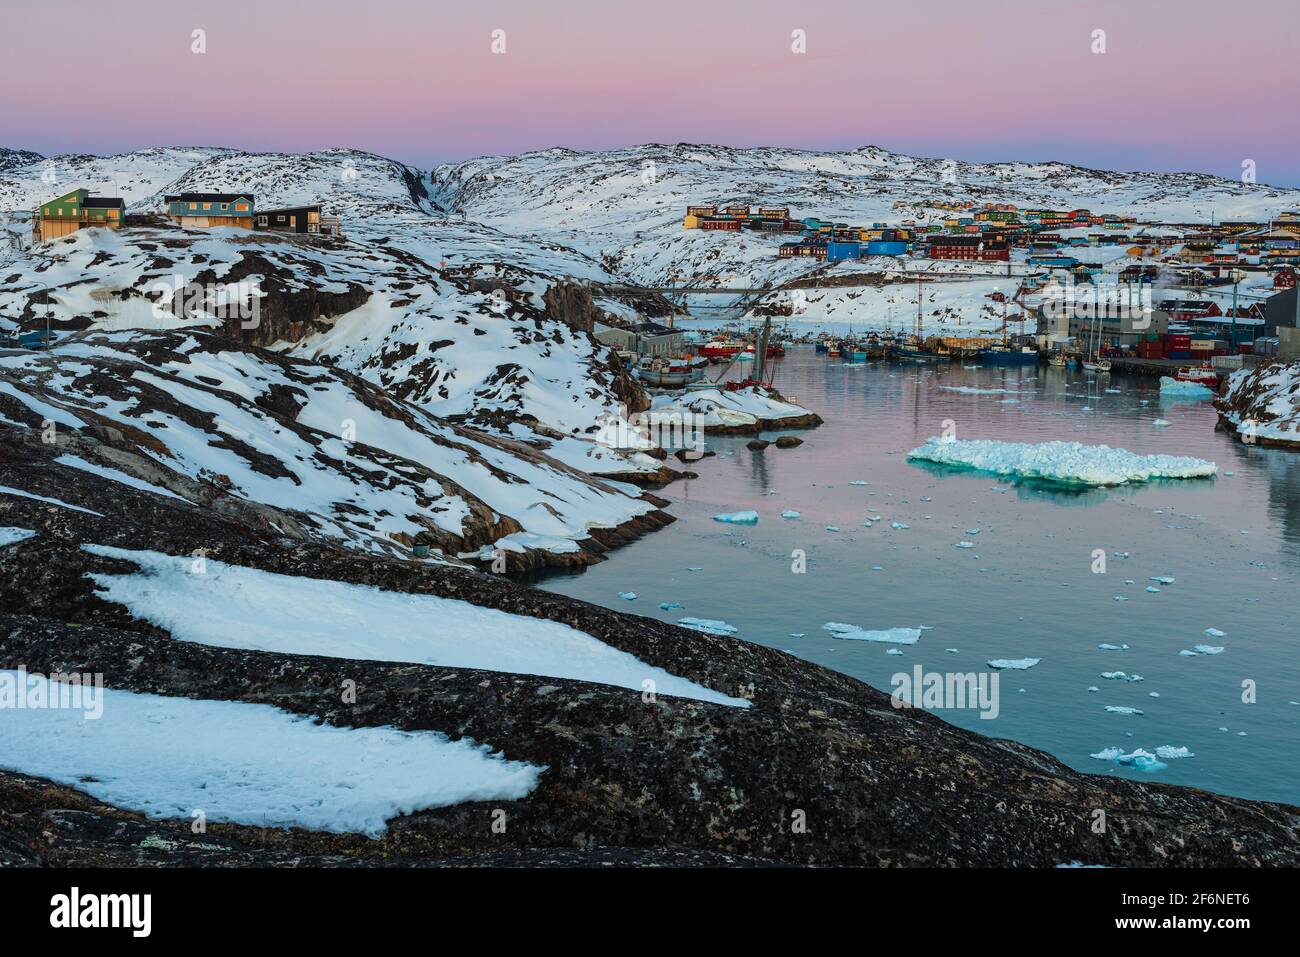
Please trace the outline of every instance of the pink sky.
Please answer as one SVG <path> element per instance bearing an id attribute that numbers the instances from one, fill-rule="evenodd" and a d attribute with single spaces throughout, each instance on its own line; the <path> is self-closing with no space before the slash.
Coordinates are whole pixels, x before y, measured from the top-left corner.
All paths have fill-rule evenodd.
<path id="1" fill-rule="evenodd" d="M 840 149 L 872 144 L 903 152 L 977 160 L 1056 159 L 1105 168 L 1194 170 L 1238 177 L 1243 159 L 1255 160 L 1260 182 L 1300 185 L 1300 127 L 1293 113 L 1300 91 L 1293 50 L 1300 23 L 1298 0 L 1006 0 L 917 2 L 722 0 L 551 0 L 452 2 L 429 0 L 115 0 L 98 4 L 68 0 L 3 0 L 7 36 L 0 62 L 0 145 L 42 152 L 117 152 L 150 145 L 222 145 L 254 150 L 302 150 L 351 145 L 422 166 L 478 155 L 562 146 L 593 149 L 677 141 Z M 791 31 L 806 31 L 807 54 L 791 53 Z M 207 53 L 190 52 L 194 29 L 206 30 Z M 491 53 L 492 30 L 505 30 L 507 53 Z M 1090 51 L 1096 29 L 1106 30 L 1106 54 Z"/>

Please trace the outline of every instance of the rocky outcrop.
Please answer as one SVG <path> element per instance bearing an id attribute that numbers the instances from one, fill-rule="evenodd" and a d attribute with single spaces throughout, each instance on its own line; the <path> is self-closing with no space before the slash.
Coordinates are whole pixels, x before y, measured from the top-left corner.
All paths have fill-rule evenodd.
<path id="1" fill-rule="evenodd" d="M 1219 417 L 1219 427 L 1229 432 L 1244 443 L 1300 450 L 1300 363 L 1277 362 L 1235 372 L 1225 382 L 1222 393 L 1213 400 Z"/>
<path id="2" fill-rule="evenodd" d="M 398 817 L 381 838 L 209 822 L 206 835 L 191 834 L 189 821 L 151 821 L 73 790 L 11 772 L 0 772 L 0 859 L 10 864 L 331 865 L 653 862 L 917 866 L 956 865 L 1049 867 L 1071 861 L 1114 866 L 1294 866 L 1300 862 L 1300 808 L 1217 796 L 1200 790 L 1076 773 L 1042 751 L 958 729 L 925 712 L 894 709 L 888 696 L 850 677 L 756 644 L 682 629 L 521 586 L 503 577 L 291 540 L 268 528 L 254 532 L 229 516 L 146 492 L 123 491 L 88 475 L 61 488 L 60 498 L 103 515 L 0 494 L 0 524 L 33 529 L 38 535 L 0 549 L 0 668 L 100 672 L 109 687 L 159 694 L 264 703 L 340 726 L 392 726 L 493 742 L 509 758 L 547 766 L 538 787 L 522 800 L 465 803 Z M 435 595 L 574 626 L 646 662 L 752 703 L 747 710 L 575 681 L 477 670 L 224 649 L 182 642 L 98 596 L 87 572 L 133 572 L 132 562 L 88 554 L 86 542 L 186 555 L 200 543 L 211 559 L 283 574 L 371 585 L 388 591 Z M 499 807 L 509 815 L 506 833 L 494 833 L 490 821 Z M 347 678 L 361 691 L 351 704 L 338 691 Z M 1094 832 L 1097 810 L 1105 811 L 1105 832 Z"/>

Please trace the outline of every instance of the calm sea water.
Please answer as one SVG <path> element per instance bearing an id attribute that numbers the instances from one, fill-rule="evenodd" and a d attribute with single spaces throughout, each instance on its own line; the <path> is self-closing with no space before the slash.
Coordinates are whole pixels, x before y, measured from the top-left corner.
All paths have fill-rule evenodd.
<path id="1" fill-rule="evenodd" d="M 1191 785 L 1248 797 L 1300 803 L 1300 632 L 1295 613 L 1300 564 L 1300 454 L 1240 445 L 1214 430 L 1215 416 L 1208 402 L 1162 401 L 1154 380 L 1053 369 L 935 368 L 882 363 L 851 367 L 801 346 L 790 350 L 776 384 L 827 420 L 797 449 L 750 452 L 745 437 L 709 438 L 718 455 L 693 465 L 700 477 L 664 489 L 678 522 L 614 553 L 610 560 L 579 574 L 545 580 L 538 586 L 627 612 L 673 621 L 684 616 L 723 620 L 738 628 L 738 636 L 850 674 L 888 692 L 898 672 L 987 672 L 987 659 L 1041 658 L 1035 668 L 1000 672 L 1000 716 L 985 721 L 976 710 L 944 709 L 941 716 L 959 726 L 1043 748 L 1078 770 Z M 973 472 L 942 472 L 907 461 L 906 453 L 940 431 L 951 418 L 959 437 L 1028 442 L 1061 439 L 1212 459 L 1221 467 L 1217 478 L 1075 492 L 1020 484 Z M 889 645 L 837 639 L 822 628 L 829 621 L 874 629 L 928 625 L 918 643 L 888 655 Z M 1160 746 L 1187 747 L 1194 755 L 1149 772 L 1090 757 L 1105 748 L 1156 750 Z M 711 520 L 716 513 L 749 509 L 761 514 L 757 526 L 730 526 Z M 1226 648 L 1218 655 L 1179 656 L 1200 643 Z M 1141 683 L 1101 678 L 1113 670 L 1145 677 Z M 807 572 L 791 571 L 796 548 L 807 554 Z M 1106 551 L 1106 572 L 1093 573 L 1095 549 Z M 1243 703 L 1244 680 L 1256 685 L 1256 703 Z M 1138 708 L 1142 716 L 1106 712 L 1107 705 Z M 1171 586 L 1152 583 L 1151 576 L 1173 577 Z M 787 508 L 802 513 L 796 521 L 780 517 Z M 1226 632 L 1226 637 L 1205 637 L 1207 627 Z"/>

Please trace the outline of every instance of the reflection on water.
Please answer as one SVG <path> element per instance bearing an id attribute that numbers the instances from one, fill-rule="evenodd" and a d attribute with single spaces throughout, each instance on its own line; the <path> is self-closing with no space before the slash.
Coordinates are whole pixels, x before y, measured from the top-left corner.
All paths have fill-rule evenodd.
<path id="1" fill-rule="evenodd" d="M 932 671 L 982 671 L 990 658 L 1041 658 L 1030 670 L 1002 672 L 1000 716 L 981 721 L 975 711 L 945 710 L 942 717 L 971 730 L 1041 746 L 1080 770 L 1192 784 L 1227 793 L 1300 803 L 1300 651 L 1293 610 L 1300 571 L 1300 453 L 1241 446 L 1217 430 L 1208 402 L 1163 402 L 1153 380 L 1053 368 L 945 368 L 874 363 L 852 367 L 797 346 L 779 369 L 778 386 L 826 418 L 798 449 L 749 451 L 744 436 L 709 439 L 718 455 L 691 465 L 700 477 L 662 490 L 679 522 L 613 553 L 609 561 L 576 575 L 547 578 L 540 586 L 624 611 L 672 621 L 683 615 L 726 620 L 747 640 L 784 650 L 890 690 L 892 676 L 919 664 Z M 949 420 L 960 437 L 1032 442 L 1060 439 L 1215 460 L 1222 468 L 1218 478 L 1081 490 L 908 461 L 907 452 L 943 432 Z M 916 645 L 895 647 L 834 638 L 821 627 L 832 620 L 872 629 L 930 625 Z M 1107 747 L 1153 751 L 1160 746 L 1187 747 L 1196 757 L 1168 760 L 1163 770 L 1146 773 L 1089 757 Z M 759 511 L 759 525 L 741 528 L 712 522 L 712 514 L 742 509 Z M 807 553 L 807 573 L 792 572 L 794 550 Z M 1179 655 L 1199 645 L 1225 648 L 1221 654 Z M 1257 703 L 1242 702 L 1245 680 L 1257 684 Z M 1106 706 L 1138 709 L 1142 715 L 1108 712 Z M 686 609 L 659 610 L 659 602 L 680 602 Z M 802 513 L 797 521 L 780 518 L 786 508 Z M 637 592 L 637 601 L 618 599 L 619 591 Z M 1107 566 L 1094 574 L 1099 551 Z"/>

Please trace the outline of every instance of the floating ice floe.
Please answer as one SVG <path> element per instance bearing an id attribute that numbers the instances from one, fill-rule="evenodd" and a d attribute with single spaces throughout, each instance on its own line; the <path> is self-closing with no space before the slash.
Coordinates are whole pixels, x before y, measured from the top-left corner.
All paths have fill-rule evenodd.
<path id="1" fill-rule="evenodd" d="M 619 592 L 618 595 L 621 599 L 630 600 L 634 600 L 638 598 L 637 594 L 633 592 L 628 591 L 626 592 Z"/>
<path id="2" fill-rule="evenodd" d="M 974 527 L 976 528 L 966 529 L 964 534 L 972 535 L 976 535 L 980 533 L 982 529 L 978 527 Z"/>
<path id="3" fill-rule="evenodd" d="M 1210 398 L 1215 394 L 1213 389 L 1205 385 L 1198 383 L 1181 381 L 1167 376 L 1161 376 L 1159 387 L 1162 398 L 1172 396 L 1194 398 Z"/>
<path id="4" fill-rule="evenodd" d="M 1221 638 L 1226 636 L 1226 632 L 1220 630 L 1212 627 L 1206 629 L 1203 633 L 1205 636 L 1215 638 Z"/>
<path id="5" fill-rule="evenodd" d="M 909 524 L 897 522 L 892 522 L 890 527 L 896 530 L 904 530 L 910 528 Z"/>
<path id="6" fill-rule="evenodd" d="M 10 526 L 0 526 L 0 547 L 5 547 L 36 536 L 36 531 L 23 528 Z"/>
<path id="7" fill-rule="evenodd" d="M 757 524 L 759 517 L 757 511 L 743 511 L 717 514 L 712 516 L 713 521 L 723 523 L 750 525 Z"/>
<path id="8" fill-rule="evenodd" d="M 968 541 L 959 541 L 961 542 L 955 543 L 953 547 L 964 549 L 975 548 L 975 543 Z"/>
<path id="9" fill-rule="evenodd" d="M 880 630 L 867 630 L 851 624 L 828 622 L 822 628 L 836 638 L 848 640 L 856 640 L 883 643 L 911 645 L 918 641 L 923 629 L 917 628 L 898 627 Z"/>
<path id="10" fill-rule="evenodd" d="M 1154 586 L 1147 586 L 1145 589 L 1146 592 L 1151 593 L 1161 593 L 1161 588 Z"/>
<path id="11" fill-rule="evenodd" d="M 665 602 L 661 602 L 658 607 L 662 610 L 667 610 L 680 609 L 685 607 L 682 603 L 671 601 L 667 601 Z"/>
<path id="12" fill-rule="evenodd" d="M 1148 580 L 1165 585 L 1171 585 L 1175 584 L 1175 580 L 1173 577 L 1163 576 L 1150 576 Z"/>
<path id="13" fill-rule="evenodd" d="M 1140 682 L 1145 680 L 1142 675 L 1133 674 L 1131 675 L 1121 671 L 1114 671 L 1101 673 L 1101 677 L 1108 680 L 1120 680 L 1132 682 Z"/>
<path id="14" fill-rule="evenodd" d="M 1194 646 L 1196 653 L 1203 655 L 1217 655 L 1223 653 L 1225 649 L 1223 646 L 1213 646 L 1205 644 L 1198 644 Z"/>
<path id="15" fill-rule="evenodd" d="M 1131 715 L 1136 715 L 1140 716 L 1145 714 L 1142 710 L 1128 706 L 1105 706 L 1105 711 L 1118 714 Z"/>
<path id="16" fill-rule="evenodd" d="M 1157 418 L 1152 421 L 1152 426 L 1159 427 L 1163 427 L 1170 426 L 1172 423 L 1168 420 Z"/>
<path id="17" fill-rule="evenodd" d="M 1168 766 L 1157 759 L 1156 755 L 1139 748 L 1126 754 L 1119 748 L 1111 747 L 1091 755 L 1095 759 L 1115 761 L 1120 764 L 1134 767 L 1144 771 L 1156 771 L 1164 769 Z"/>
<path id="18" fill-rule="evenodd" d="M 1123 651 L 1129 649 L 1129 645 L 1125 644 L 1101 643 L 1097 647 L 1102 650 L 1115 651 Z"/>
<path id="19" fill-rule="evenodd" d="M 207 559 L 204 574 L 192 573 L 192 558 L 89 544 L 81 546 L 88 553 L 132 562 L 140 571 L 126 574 L 90 572 L 98 598 L 125 606 L 135 617 L 169 631 L 172 638 L 217 647 L 341 658 L 397 662 L 571 679 L 641 690 L 646 679 L 653 679 L 660 693 L 743 707 L 750 704 L 653 666 L 589 634 L 559 622 L 487 608 L 457 599 L 384 590 L 377 587 L 273 573 Z"/>
<path id="20" fill-rule="evenodd" d="M 1054 441 L 1039 443 L 1021 443 L 990 440 L 947 440 L 933 436 L 926 444 L 911 451 L 908 458 L 1003 475 L 1042 480 L 1071 485 L 1104 486 L 1161 479 L 1211 477 L 1218 471 L 1215 463 L 1195 458 L 1165 455 L 1142 455 L 1102 445 L 1087 445 L 1076 442 Z"/>
<path id="21" fill-rule="evenodd" d="M 781 516 L 783 519 L 792 520 L 797 519 L 801 517 L 801 513 L 792 509 L 782 511 Z"/>
<path id="22" fill-rule="evenodd" d="M 1029 657 L 1030 658 L 1012 659 L 991 659 L 986 662 L 988 667 L 998 670 L 1026 670 L 1035 666 L 1040 663 L 1041 659 Z"/>
<path id="23" fill-rule="evenodd" d="M 869 482 L 862 480 L 855 480 L 848 483 L 849 486 L 868 486 Z"/>
<path id="24" fill-rule="evenodd" d="M 724 621 L 689 617 L 677 619 L 678 624 L 686 628 L 704 633 L 724 636 L 738 633 L 738 628 L 730 625 Z"/>
<path id="25" fill-rule="evenodd" d="M 840 528 L 838 526 L 828 525 L 827 524 L 826 529 L 829 532 L 839 532 Z"/>
<path id="26" fill-rule="evenodd" d="M 885 654 L 896 656 L 904 654 L 904 652 L 900 649 L 895 648 L 891 648 L 886 650 Z"/>

